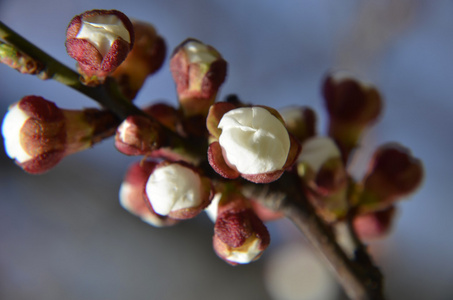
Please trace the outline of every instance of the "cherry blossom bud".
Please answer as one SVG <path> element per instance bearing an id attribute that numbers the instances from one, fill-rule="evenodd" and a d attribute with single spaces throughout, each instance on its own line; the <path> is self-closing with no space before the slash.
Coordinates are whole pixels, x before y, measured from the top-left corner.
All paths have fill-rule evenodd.
<path id="1" fill-rule="evenodd" d="M 145 222 L 156 227 L 170 226 L 179 222 L 176 220 L 166 216 L 162 216 L 154 212 L 154 211 L 149 203 L 145 198 L 144 193 L 146 183 L 150 175 L 155 168 L 157 163 L 150 161 L 141 161 L 130 166 L 120 187 L 119 196 L 121 206 L 125 209 Z"/>
<path id="2" fill-rule="evenodd" d="M 211 143 L 208 154 L 208 159 L 213 169 L 221 175 L 228 178 L 235 178 L 239 176 L 256 183 L 265 183 L 273 181 L 279 178 L 287 167 L 293 163 L 300 150 L 299 144 L 288 132 L 280 115 L 273 109 L 256 106 L 252 107 L 244 107 L 227 110 L 232 104 L 219 104 L 213 106 L 210 111 L 207 122 L 209 130 L 214 137 L 218 137 L 218 141 Z M 219 118 L 217 128 L 212 128 Z M 219 114 L 217 110 L 225 113 Z"/>
<path id="3" fill-rule="evenodd" d="M 145 189 L 147 199 L 156 213 L 163 216 L 168 216 L 177 219 L 187 219 L 195 216 L 208 206 L 212 198 L 212 191 L 211 184 L 209 179 L 200 175 L 196 169 L 182 162 L 172 162 L 164 161 L 155 167 L 147 181 Z"/>
<path id="4" fill-rule="evenodd" d="M 134 41 L 133 26 L 127 16 L 120 12 L 115 10 L 91 10 L 74 17 L 71 21 L 67 29 L 66 36 L 66 48 L 69 55 L 76 60 L 83 76 L 86 84 L 93 84 L 103 81 L 107 75 L 114 71 L 126 58 L 133 45 Z"/>
<path id="5" fill-rule="evenodd" d="M 213 246 L 217 255 L 231 265 L 246 264 L 258 259 L 270 243 L 270 236 L 263 222 L 257 217 L 252 208 L 247 205 L 246 199 L 239 195 L 230 195 L 220 200 L 217 216 L 214 229 Z"/>
<path id="6" fill-rule="evenodd" d="M 329 135 L 334 138 L 340 147 L 345 163 L 351 152 L 355 148 L 362 133 L 365 128 L 373 123 L 378 117 L 382 109 L 382 102 L 380 94 L 375 87 L 355 79 L 344 72 L 336 72 L 338 73 L 329 74 L 325 80 L 323 86 L 323 94 L 330 119 L 329 128 Z"/>
<path id="7" fill-rule="evenodd" d="M 423 177 L 423 167 L 420 160 L 412 156 L 410 150 L 396 143 L 389 143 L 377 149 L 372 159 L 370 167 L 363 184 L 363 190 L 359 202 L 360 208 L 364 211 L 374 211 L 384 209 L 400 198 L 406 196 L 414 191 L 421 184 Z"/>
<path id="8" fill-rule="evenodd" d="M 363 214 L 355 216 L 353 222 L 353 226 L 357 234 L 361 239 L 366 240 L 370 240 L 383 237 L 388 234 L 391 229 L 395 217 L 396 209 L 393 205 L 384 210 L 373 212 Z"/>
<path id="9" fill-rule="evenodd" d="M 159 147 L 159 133 L 155 124 L 148 118 L 144 116 L 130 116 L 125 119 L 117 129 L 115 140 L 115 147 L 121 152 L 127 155 L 144 155 L 151 152 Z"/>
<path id="10" fill-rule="evenodd" d="M 225 79 L 227 70 L 227 64 L 218 51 L 212 47 L 194 39 L 188 39 L 177 47 L 173 53 L 170 63 L 170 67 L 176 86 L 180 104 L 185 114 L 189 116 L 201 114 L 206 115 L 210 107 L 214 102 L 219 89 Z"/>
<path id="11" fill-rule="evenodd" d="M 2 123 L 2 132 L 4 139 L 6 152 L 10 158 L 15 159 L 16 163 L 27 172 L 37 174 L 45 172 L 55 166 L 64 156 L 89 148 L 95 143 L 113 134 L 118 121 L 110 112 L 93 109 L 88 109 L 80 111 L 59 109 L 54 103 L 37 96 L 27 96 L 11 106 Z"/>
<path id="12" fill-rule="evenodd" d="M 308 190 L 308 197 L 319 213 L 327 222 L 332 222 L 346 214 L 348 208 L 348 204 L 346 198 L 348 178 L 341 157 L 340 151 L 334 141 L 328 137 L 314 137 L 305 141 L 298 159 L 298 173 Z"/>
<path id="13" fill-rule="evenodd" d="M 291 108 L 286 108 L 279 111 L 282 116 L 288 130 L 292 134 L 301 142 L 305 141 L 307 139 L 316 135 L 316 115 L 314 111 L 310 108 L 306 107 L 289 107 Z"/>
<path id="14" fill-rule="evenodd" d="M 154 27 L 150 24 L 131 19 L 133 25 L 135 37 L 134 40 L 134 45 L 124 62 L 120 64 L 118 68 L 111 75 L 118 81 L 120 88 L 125 96 L 129 99 L 133 100 L 140 89 L 148 76 L 156 72 L 162 65 L 164 61 L 166 53 L 166 45 L 164 40 L 157 33 Z"/>

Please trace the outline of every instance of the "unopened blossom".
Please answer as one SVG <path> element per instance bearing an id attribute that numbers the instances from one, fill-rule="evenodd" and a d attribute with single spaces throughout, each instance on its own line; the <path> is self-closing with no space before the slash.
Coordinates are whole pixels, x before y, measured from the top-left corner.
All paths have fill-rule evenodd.
<path id="1" fill-rule="evenodd" d="M 86 149 L 102 139 L 112 135 L 117 124 L 117 120 L 110 112 L 93 109 L 86 109 L 81 111 L 60 109 L 52 102 L 37 96 L 27 96 L 11 106 L 2 122 L 2 133 L 4 140 L 6 152 L 9 157 L 15 160 L 18 165 L 28 172 L 36 174 L 46 172 L 60 162 L 64 156 Z"/>
<path id="2" fill-rule="evenodd" d="M 147 199 L 155 212 L 163 216 L 169 216 L 176 219 L 184 219 L 191 218 L 198 214 L 209 205 L 212 198 L 211 185 L 210 180 L 203 176 L 201 176 L 197 170 L 182 163 L 164 161 L 156 167 L 148 178 L 145 189 Z"/>
<path id="3" fill-rule="evenodd" d="M 307 191 L 307 196 L 322 217 L 328 222 L 332 222 L 345 215 L 348 209 L 347 194 L 347 189 L 348 177 L 342 161 L 340 151 L 334 140 L 328 137 L 321 137 L 317 136 L 306 140 L 302 146 L 302 150 L 297 161 L 297 167 L 298 173 Z"/>
<path id="4" fill-rule="evenodd" d="M 150 175 L 158 164 L 155 162 L 146 160 L 132 164 L 129 168 L 120 187 L 119 196 L 120 203 L 123 208 L 134 215 L 138 217 L 145 222 L 151 225 L 158 227 L 168 226 L 176 224 L 178 221 L 167 216 L 163 216 L 156 213 L 145 197 L 145 186 Z"/>
<path id="5" fill-rule="evenodd" d="M 247 204 L 247 200 L 242 196 L 233 193 L 225 196 L 219 201 L 218 208 L 218 214 L 215 222 L 213 242 L 214 249 L 217 255 L 231 265 L 246 264 L 258 259 L 270 243 L 270 236 L 264 224 L 256 215 L 251 207 Z"/>
<path id="6" fill-rule="evenodd" d="M 156 30 L 151 24 L 135 20 L 131 20 L 134 30 L 134 44 L 130 52 L 127 57 L 111 75 L 111 76 L 115 78 L 119 84 L 121 90 L 128 99 L 134 99 L 137 93 L 144 83 L 148 76 L 156 72 L 162 65 L 164 61 L 166 53 L 166 45 L 164 39 L 157 34 Z"/>
<path id="7" fill-rule="evenodd" d="M 344 71 L 328 74 L 323 84 L 322 90 L 329 118 L 329 134 L 338 144 L 342 153 L 344 162 L 346 163 L 351 152 L 357 145 L 360 137 L 365 128 L 377 120 L 382 110 L 382 100 L 379 91 L 372 85 L 359 80 Z"/>
<path id="8" fill-rule="evenodd" d="M 307 139 L 316 135 L 316 126 L 317 118 L 315 112 L 311 108 L 307 107 L 288 107 L 279 111 L 284 121 L 289 132 L 292 134 L 301 142 L 305 141 Z"/>
<path id="9" fill-rule="evenodd" d="M 76 16 L 72 19 L 67 29 L 66 36 L 66 48 L 69 55 L 77 61 L 80 70 L 87 84 L 98 81 L 102 82 L 108 74 L 114 71 L 126 58 L 134 43 L 133 25 L 126 15 L 116 10 L 92 10 Z"/>
<path id="10" fill-rule="evenodd" d="M 389 143 L 378 148 L 373 155 L 369 169 L 364 179 L 363 186 L 363 190 L 360 195 L 359 204 L 362 211 L 373 211 L 385 209 L 393 203 L 415 191 L 420 185 L 423 179 L 424 173 L 423 165 L 419 159 L 414 157 L 409 149 L 398 144 L 394 143 Z"/>
<path id="11" fill-rule="evenodd" d="M 394 222 L 396 209 L 393 205 L 383 210 L 361 214 L 355 216 L 353 222 L 353 226 L 357 234 L 361 239 L 366 240 L 370 240 L 384 237 L 391 229 Z"/>
<path id="12" fill-rule="evenodd" d="M 228 178 L 234 178 L 240 176 L 253 182 L 262 183 L 270 182 L 279 178 L 286 167 L 292 163 L 300 149 L 297 143 L 289 134 L 279 114 L 274 110 L 258 106 L 234 108 L 218 114 L 216 110 L 223 110 L 224 104 L 219 104 L 212 107 L 208 116 L 208 128 L 212 135 L 219 140 L 211 143 L 208 156 L 211 166 L 221 175 Z M 213 128 L 216 122 L 218 128 Z"/>
<path id="13" fill-rule="evenodd" d="M 219 89 L 225 79 L 227 70 L 227 63 L 216 49 L 197 40 L 193 39 L 187 39 L 174 50 L 170 63 L 170 67 L 176 86 L 180 104 L 185 114 L 189 116 L 194 115 L 206 115 L 210 107 L 214 102 Z"/>
<path id="14" fill-rule="evenodd" d="M 115 147 L 121 152 L 127 155 L 144 155 L 153 151 L 159 146 L 159 131 L 153 122 L 148 118 L 144 116 L 129 116 L 118 126 L 115 138 Z"/>

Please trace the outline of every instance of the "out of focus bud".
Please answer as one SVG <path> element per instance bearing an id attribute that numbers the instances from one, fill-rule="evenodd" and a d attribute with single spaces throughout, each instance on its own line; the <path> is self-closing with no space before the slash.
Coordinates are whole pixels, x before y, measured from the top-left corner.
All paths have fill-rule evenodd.
<path id="1" fill-rule="evenodd" d="M 420 185 L 423 178 L 423 167 L 420 160 L 412 156 L 410 150 L 398 144 L 391 143 L 382 146 L 377 149 L 371 161 L 371 164 L 368 172 L 364 179 L 363 188 L 359 201 L 360 209 L 364 211 L 373 211 L 385 209 L 398 199 L 411 193 Z"/>
<path id="2" fill-rule="evenodd" d="M 95 143 L 113 134 L 118 121 L 110 112 L 93 109 L 88 109 L 80 111 L 59 109 L 54 103 L 37 96 L 27 96 L 11 106 L 2 123 L 2 134 L 4 138 L 6 152 L 10 158 L 15 159 L 16 163 L 27 172 L 37 174 L 45 172 L 55 166 L 64 156 L 89 148 Z"/>
<path id="3" fill-rule="evenodd" d="M 257 217 L 252 208 L 248 206 L 246 200 L 243 196 L 235 194 L 231 194 L 223 197 L 219 202 L 218 213 L 216 220 L 214 229 L 213 246 L 217 255 L 231 265 L 246 264 L 258 259 L 270 243 L 270 236 L 263 222 Z"/>
<path id="4" fill-rule="evenodd" d="M 219 89 L 225 79 L 227 70 L 227 64 L 218 51 L 212 47 L 194 39 L 187 39 L 176 48 L 172 55 L 170 63 L 170 67 L 176 86 L 180 104 L 184 112 L 187 116 L 198 115 L 206 115 L 210 107 L 214 102 Z"/>
<path id="5" fill-rule="evenodd" d="M 276 180 L 283 174 L 284 170 L 293 164 L 300 150 L 300 145 L 288 132 L 280 115 L 273 109 L 259 106 L 234 108 L 233 104 L 225 103 L 218 103 L 211 107 L 207 121 L 207 126 L 212 136 L 218 140 L 211 143 L 208 152 L 208 159 L 210 164 L 216 172 L 227 178 L 235 178 L 239 176 L 256 183 L 268 183 Z"/>
<path id="6" fill-rule="evenodd" d="M 130 100 L 134 99 L 137 93 L 140 89 L 148 76 L 156 72 L 162 65 L 164 61 L 166 53 L 166 45 L 164 39 L 158 35 L 154 27 L 150 24 L 136 20 L 132 20 L 135 35 L 134 46 L 123 63 L 111 74 L 116 79 L 124 95 Z"/>
<path id="7" fill-rule="evenodd" d="M 316 135 L 316 114 L 311 108 L 307 107 L 289 107 L 291 108 L 286 108 L 279 111 L 284 121 L 289 132 L 295 136 L 300 142 L 304 142 L 307 139 Z"/>
<path id="8" fill-rule="evenodd" d="M 101 82 L 123 62 L 132 48 L 134 41 L 133 26 L 129 19 L 121 12 L 114 10 L 91 10 L 74 17 L 71 21 L 67 29 L 66 36 L 66 47 L 68 54 L 78 62 L 79 70 L 83 76 L 84 80 L 86 84 L 95 84 Z"/>
<path id="9" fill-rule="evenodd" d="M 326 106 L 329 116 L 329 134 L 338 144 L 342 153 L 344 162 L 346 162 L 352 150 L 356 147 L 363 130 L 377 119 L 382 109 L 382 102 L 381 97 L 376 88 L 363 82 L 357 80 L 342 71 L 334 74 L 329 74 L 325 80 L 323 86 L 323 94 Z"/>
<path id="10" fill-rule="evenodd" d="M 195 216 L 208 206 L 212 198 L 212 189 L 210 180 L 202 175 L 193 167 L 181 162 L 172 162 L 164 161 L 155 167 L 147 181 L 145 190 L 147 199 L 155 212 L 163 216 L 168 216 L 177 219 L 187 219 Z"/>
<path id="11" fill-rule="evenodd" d="M 335 143 L 331 138 L 325 137 L 314 137 L 305 141 L 298 159 L 298 173 L 308 190 L 308 197 L 319 213 L 328 222 L 332 222 L 345 215 L 348 209 L 347 196 L 346 198 L 348 180 L 346 171 L 343 164 L 340 151 Z"/>
<path id="12" fill-rule="evenodd" d="M 115 140 L 115 145 L 118 150 L 124 154 L 129 155 L 144 155 L 151 152 L 159 147 L 159 132 L 155 124 L 152 120 L 144 116 L 130 116 L 125 119 L 117 129 Z"/>
<path id="13" fill-rule="evenodd" d="M 369 240 L 384 237 L 391 230 L 395 215 L 396 210 L 393 205 L 384 210 L 373 212 L 363 214 L 355 216 L 353 222 L 353 226 L 359 238 L 365 240 Z"/>
<path id="14" fill-rule="evenodd" d="M 130 166 L 120 187 L 119 196 L 121 206 L 128 211 L 142 219 L 144 222 L 157 227 L 170 226 L 175 224 L 179 221 L 169 217 L 160 215 L 154 212 L 148 201 L 144 198 L 145 185 L 150 175 L 156 166 L 156 163 L 151 161 L 141 161 L 143 162 L 135 163 Z"/>
<path id="15" fill-rule="evenodd" d="M 7 65 L 23 74 L 30 74 L 34 75 L 40 73 L 43 68 L 43 64 L 39 63 L 39 62 L 23 52 L 18 50 L 11 45 L 4 43 L 0 42 L 0 63 Z"/>

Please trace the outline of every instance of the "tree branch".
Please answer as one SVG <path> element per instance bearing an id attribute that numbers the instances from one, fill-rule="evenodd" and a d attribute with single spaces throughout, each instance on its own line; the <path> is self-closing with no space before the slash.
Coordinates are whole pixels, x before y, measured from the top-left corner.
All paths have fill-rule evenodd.
<path id="1" fill-rule="evenodd" d="M 330 227 L 319 217 L 301 189 L 301 184 L 297 175 L 290 172 L 286 172 L 281 179 L 266 186 L 259 186 L 250 184 L 246 184 L 247 194 L 258 195 L 255 199 L 265 206 L 275 211 L 282 212 L 306 237 L 313 246 L 326 259 L 329 264 L 335 271 L 339 281 L 344 288 L 347 294 L 351 299 L 362 300 L 381 300 L 385 299 L 383 293 L 383 277 L 379 270 L 372 262 L 372 260 L 361 242 L 356 246 L 354 259 L 350 259 L 344 251 L 339 245 Z"/>

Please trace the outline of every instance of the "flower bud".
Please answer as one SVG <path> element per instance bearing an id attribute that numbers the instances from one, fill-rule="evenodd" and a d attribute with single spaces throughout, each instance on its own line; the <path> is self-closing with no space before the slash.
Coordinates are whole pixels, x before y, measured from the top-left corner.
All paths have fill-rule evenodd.
<path id="1" fill-rule="evenodd" d="M 388 234 L 392 227 L 395 218 L 396 208 L 392 205 L 384 210 L 367 213 L 355 216 L 353 222 L 353 226 L 356 232 L 359 237 L 364 240 L 370 240 L 383 237 Z"/>
<path id="2" fill-rule="evenodd" d="M 130 166 L 120 187 L 119 196 L 121 206 L 129 212 L 138 217 L 143 221 L 149 224 L 157 227 L 170 226 L 175 224 L 179 221 L 169 217 L 160 215 L 154 212 L 148 201 L 145 199 L 144 192 L 146 183 L 150 175 L 155 168 L 157 163 L 150 161 L 141 161 L 143 162 L 135 163 Z"/>
<path id="3" fill-rule="evenodd" d="M 189 116 L 201 114 L 206 115 L 210 107 L 214 102 L 219 89 L 226 76 L 227 64 L 218 51 L 212 47 L 194 39 L 188 39 L 177 47 L 173 53 L 170 63 L 170 67 L 176 86 L 180 104 L 185 114 Z"/>
<path id="4" fill-rule="evenodd" d="M 145 189 L 147 199 L 155 212 L 163 216 L 169 216 L 176 219 L 187 219 L 195 216 L 208 206 L 212 198 L 211 184 L 209 179 L 200 175 L 196 169 L 182 162 L 172 162 L 164 161 L 155 167 L 147 181 Z"/>
<path id="5" fill-rule="evenodd" d="M 107 75 L 115 70 L 126 58 L 133 45 L 134 41 L 133 26 L 127 16 L 120 12 L 115 10 L 91 10 L 74 17 L 71 21 L 67 29 L 66 36 L 66 48 L 69 55 L 77 61 L 80 71 L 84 78 L 86 84 L 95 84 L 104 80 Z"/>
<path id="6" fill-rule="evenodd" d="M 252 208 L 247 206 L 246 199 L 239 195 L 234 194 L 220 200 L 219 204 L 218 213 L 216 220 L 214 229 L 213 246 L 217 255 L 231 265 L 244 264 L 249 263 L 259 258 L 270 243 L 270 236 L 263 222 L 257 217 Z"/>
<path id="7" fill-rule="evenodd" d="M 363 188 L 359 201 L 360 208 L 364 211 L 374 211 L 386 208 L 398 199 L 411 193 L 420 185 L 423 178 L 423 167 L 420 160 L 412 156 L 410 150 L 398 144 L 391 143 L 382 146 L 376 151 L 371 161 L 371 164 L 368 172 L 364 179 Z"/>
<path id="8" fill-rule="evenodd" d="M 311 108 L 307 107 L 291 107 L 279 111 L 284 121 L 289 132 L 292 134 L 301 142 L 305 141 L 307 139 L 316 135 L 316 114 Z"/>
<path id="9" fill-rule="evenodd" d="M 118 121 L 110 112 L 93 109 L 79 111 L 59 109 L 54 103 L 37 96 L 26 96 L 17 103 L 11 106 L 2 123 L 2 132 L 4 139 L 6 152 L 10 158 L 15 159 L 16 163 L 26 171 L 35 174 L 46 172 L 57 164 L 65 156 L 89 148 L 95 143 L 113 134 Z"/>
<path id="10" fill-rule="evenodd" d="M 12 68 L 23 74 L 28 74 L 35 75 L 40 73 L 43 68 L 43 64 L 21 51 L 17 50 L 14 46 L 4 43 L 0 41 L 0 63 L 7 65 Z"/>
<path id="11" fill-rule="evenodd" d="M 335 139 L 339 146 L 345 162 L 349 156 L 350 152 L 355 148 L 362 133 L 365 128 L 376 120 L 382 109 L 382 102 L 381 97 L 376 88 L 363 82 L 357 80 L 342 72 L 329 74 L 325 80 L 323 86 L 323 94 L 327 110 L 330 118 L 329 127 L 329 135 Z"/>
<path id="12" fill-rule="evenodd" d="M 328 222 L 332 222 L 346 214 L 348 208 L 348 204 L 346 198 L 348 178 L 341 158 L 341 154 L 336 144 L 331 138 L 325 137 L 314 137 L 305 141 L 298 159 L 298 173 L 308 190 L 308 197 L 319 213 Z"/>
<path id="13" fill-rule="evenodd" d="M 278 112 L 269 108 L 259 107 L 244 107 L 228 110 L 221 117 L 216 129 L 212 129 L 214 124 L 219 119 L 220 115 L 216 113 L 217 108 L 223 109 L 224 104 L 212 106 L 207 121 L 209 130 L 214 136 L 218 135 L 218 142 L 211 143 L 208 154 L 209 162 L 215 171 L 226 178 L 234 178 L 240 176 L 255 183 L 265 183 L 273 181 L 279 178 L 287 167 L 293 163 L 300 150 L 300 146 L 289 134 Z"/>
<path id="14" fill-rule="evenodd" d="M 118 150 L 124 154 L 129 155 L 144 155 L 151 152 L 159 147 L 159 132 L 152 120 L 144 116 L 130 116 L 125 119 L 117 129 L 115 140 L 115 145 Z"/>
<path id="15" fill-rule="evenodd" d="M 120 64 L 118 68 L 111 75 L 116 79 L 124 95 L 130 100 L 134 99 L 137 93 L 144 83 L 146 78 L 157 71 L 162 65 L 164 61 L 166 53 L 166 45 L 164 39 L 158 35 L 154 27 L 150 24 L 136 20 L 132 20 L 135 38 L 134 39 L 134 45 L 124 62 Z"/>

